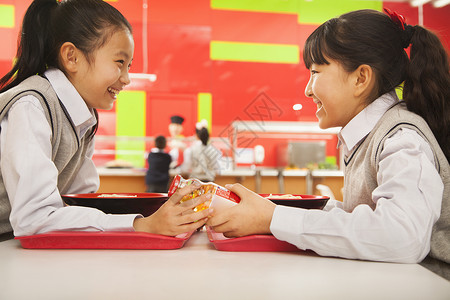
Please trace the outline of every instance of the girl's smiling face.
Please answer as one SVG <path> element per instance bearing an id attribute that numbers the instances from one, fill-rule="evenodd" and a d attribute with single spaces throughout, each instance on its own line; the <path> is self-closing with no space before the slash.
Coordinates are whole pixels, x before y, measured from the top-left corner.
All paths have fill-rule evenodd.
<path id="1" fill-rule="evenodd" d="M 313 99 L 317 106 L 316 115 L 319 121 L 319 127 L 323 129 L 333 127 L 343 127 L 366 106 L 364 101 L 359 97 L 355 97 L 355 89 L 358 78 L 356 72 L 350 73 L 346 72 L 340 64 L 334 60 L 327 59 L 331 64 L 312 64 L 310 68 L 310 79 L 305 89 L 305 95 Z"/>
<path id="2" fill-rule="evenodd" d="M 72 83 L 86 103 L 88 107 L 99 109 L 111 109 L 119 93 L 124 87 L 130 83 L 129 74 L 129 70 L 133 58 L 134 46 L 134 41 L 131 33 L 127 30 L 120 30 L 113 33 L 105 44 L 94 52 L 90 61 L 83 55 L 77 56 L 78 64 L 77 72 L 69 78 Z"/>

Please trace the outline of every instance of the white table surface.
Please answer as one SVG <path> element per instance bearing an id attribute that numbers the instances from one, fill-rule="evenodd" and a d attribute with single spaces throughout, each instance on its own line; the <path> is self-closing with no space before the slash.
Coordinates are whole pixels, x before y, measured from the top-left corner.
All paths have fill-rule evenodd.
<path id="1" fill-rule="evenodd" d="M 175 250 L 33 250 L 21 248 L 19 241 L 11 240 L 0 242 L 0 299 L 63 299 L 173 299 L 177 300 L 194 299 L 259 299 L 359 299 L 406 299 L 411 300 L 450 299 L 450 282 L 416 264 L 399 264 L 370 262 L 320 257 L 310 252 L 289 253 L 257 252 L 229 252 L 217 251 L 209 242 L 205 232 L 196 232 L 183 248 Z"/>

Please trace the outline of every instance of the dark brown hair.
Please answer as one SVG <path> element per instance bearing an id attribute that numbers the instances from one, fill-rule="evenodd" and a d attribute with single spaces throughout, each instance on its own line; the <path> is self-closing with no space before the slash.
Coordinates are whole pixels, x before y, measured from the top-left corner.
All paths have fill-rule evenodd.
<path id="1" fill-rule="evenodd" d="M 196 134 L 198 138 L 199 138 L 203 145 L 207 146 L 209 139 L 209 133 L 207 128 L 203 127 L 204 128 L 198 129 L 196 130 Z"/>
<path id="2" fill-rule="evenodd" d="M 91 62 L 94 51 L 104 45 L 116 30 L 127 30 L 132 33 L 131 25 L 119 11 L 103 0 L 67 0 L 59 2 L 55 0 L 34 0 L 27 10 L 23 20 L 16 58 L 16 62 L 10 71 L 0 79 L 1 93 L 17 85 L 27 78 L 33 75 L 42 75 L 48 68 L 53 67 L 63 70 L 60 65 L 58 55 L 60 47 L 66 42 L 72 42 L 84 55 Z M 99 116 L 94 108 L 95 117 Z M 93 132 L 95 133 L 98 123 Z"/>
<path id="3" fill-rule="evenodd" d="M 339 62 L 347 72 L 352 72 L 364 63 L 371 66 L 374 71 L 376 82 L 375 88 L 368 102 L 370 103 L 380 96 L 392 90 L 404 82 L 403 97 L 409 110 L 423 117 L 427 122 L 434 134 L 448 160 L 450 156 L 450 108 L 449 104 L 450 88 L 450 79 L 448 59 L 448 54 L 437 36 L 432 32 L 418 25 L 414 26 L 407 25 L 405 31 L 386 14 L 373 10 L 358 10 L 343 15 L 337 18 L 331 19 L 320 26 L 308 37 L 304 47 L 303 58 L 305 65 L 308 69 L 314 64 L 329 64 L 328 58 Z M 411 43 L 410 59 L 404 49 Z"/>
<path id="4" fill-rule="evenodd" d="M 156 137 L 154 141 L 155 147 L 162 150 L 163 149 L 165 149 L 167 142 L 166 138 L 162 135 L 160 135 Z"/>

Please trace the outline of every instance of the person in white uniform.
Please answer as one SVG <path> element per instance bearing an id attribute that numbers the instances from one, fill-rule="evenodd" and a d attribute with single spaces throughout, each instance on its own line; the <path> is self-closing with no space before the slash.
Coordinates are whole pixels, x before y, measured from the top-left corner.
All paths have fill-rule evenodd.
<path id="1" fill-rule="evenodd" d="M 208 127 L 208 124 L 206 120 L 202 120 L 196 124 L 196 140 L 184 152 L 184 161 L 180 168 L 181 172 L 189 175 L 190 178 L 196 178 L 204 182 L 213 182 L 220 169 L 218 161 L 222 156 L 221 152 L 210 143 Z"/>

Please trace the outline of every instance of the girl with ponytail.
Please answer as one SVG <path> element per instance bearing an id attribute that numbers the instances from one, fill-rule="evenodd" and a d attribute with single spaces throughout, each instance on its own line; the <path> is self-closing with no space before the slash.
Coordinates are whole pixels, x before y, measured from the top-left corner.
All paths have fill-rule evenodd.
<path id="1" fill-rule="evenodd" d="M 450 170 L 449 166 L 450 150 L 449 136 L 450 124 L 450 78 L 447 52 L 435 34 L 420 26 L 407 25 L 403 17 L 388 10 L 384 13 L 372 10 L 361 10 L 348 13 L 325 22 L 308 37 L 303 52 L 303 60 L 310 73 L 310 79 L 305 90 L 306 96 L 311 98 L 317 106 L 316 114 L 321 128 L 343 127 L 338 136 L 344 156 L 344 178 L 343 201 L 329 201 L 323 211 L 306 210 L 277 206 L 237 184 L 228 187 L 241 196 L 241 203 L 210 219 L 207 224 L 228 236 L 239 236 L 258 233 L 271 233 L 280 240 L 288 241 L 301 249 L 310 249 L 321 255 L 347 258 L 390 262 L 421 263 L 450 280 Z M 398 99 L 395 89 L 403 85 L 402 100 Z M 410 46 L 410 58 L 404 50 Z"/>
<path id="2" fill-rule="evenodd" d="M 201 121 L 196 123 L 196 140 L 184 151 L 183 156 L 184 156 L 183 163 L 180 167 L 182 173 L 186 173 L 191 178 L 196 178 L 204 182 L 213 182 L 220 168 L 218 161 L 221 156 L 221 152 L 210 143 L 210 137 L 208 129 L 208 122 L 204 119 Z"/>
<path id="3" fill-rule="evenodd" d="M 118 231 L 142 231 L 161 234 L 174 235 L 194 230 L 203 225 L 209 211 L 182 215 L 207 199 L 203 196 L 196 199 L 191 205 L 180 206 L 179 200 L 193 190 L 195 186 L 186 187 L 175 194 L 153 215 L 146 217 L 139 215 L 108 215 L 98 210 L 85 207 L 65 206 L 60 194 L 96 192 L 99 186 L 99 179 L 92 157 L 94 150 L 94 136 L 97 126 L 97 109 L 111 109 L 120 91 L 130 83 L 128 72 L 133 58 L 134 46 L 131 26 L 121 13 L 103 0 L 34 0 L 24 16 L 15 65 L 0 81 L 0 235 L 13 231 L 16 236 L 30 235 L 59 230 Z"/>

